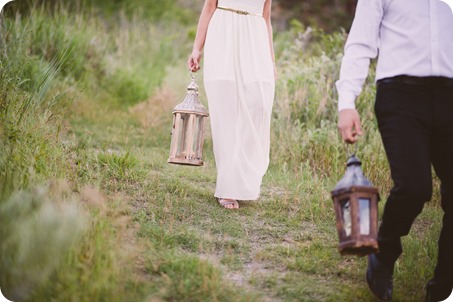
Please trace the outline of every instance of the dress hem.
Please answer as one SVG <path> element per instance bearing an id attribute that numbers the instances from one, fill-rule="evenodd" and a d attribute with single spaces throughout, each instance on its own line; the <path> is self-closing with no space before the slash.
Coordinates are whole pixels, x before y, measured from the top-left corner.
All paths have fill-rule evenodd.
<path id="1" fill-rule="evenodd" d="M 221 197 L 216 194 L 214 194 L 214 197 L 217 198 L 228 199 L 232 199 L 242 201 L 255 201 L 259 199 L 260 197 L 260 195 L 257 196 L 252 198 L 248 197 L 244 198 L 236 197 L 230 195 L 226 195 L 229 197 L 223 196 Z"/>

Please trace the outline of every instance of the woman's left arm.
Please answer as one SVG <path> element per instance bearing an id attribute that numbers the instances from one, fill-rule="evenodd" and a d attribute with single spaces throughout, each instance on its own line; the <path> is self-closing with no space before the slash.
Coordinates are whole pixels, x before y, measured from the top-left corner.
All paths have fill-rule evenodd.
<path id="1" fill-rule="evenodd" d="M 271 12 L 272 0 L 266 0 L 263 11 L 263 17 L 266 23 L 268 31 L 270 48 L 272 61 L 273 61 L 275 79 L 277 79 L 277 73 L 275 63 L 275 57 L 273 45 L 273 31 L 271 21 Z"/>

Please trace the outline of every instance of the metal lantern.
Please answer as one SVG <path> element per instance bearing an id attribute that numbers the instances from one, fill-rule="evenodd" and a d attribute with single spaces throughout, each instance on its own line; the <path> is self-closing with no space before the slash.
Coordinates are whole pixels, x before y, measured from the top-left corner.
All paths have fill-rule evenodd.
<path id="1" fill-rule="evenodd" d="M 204 139 L 205 123 L 208 116 L 208 110 L 200 103 L 198 95 L 198 87 L 195 80 L 195 75 L 192 73 L 192 79 L 187 88 L 187 93 L 183 102 L 176 106 L 173 111 L 173 123 L 171 135 L 172 135 L 170 153 L 168 163 L 199 166 L 203 165 L 202 156 L 202 151 Z"/>
<path id="2" fill-rule="evenodd" d="M 343 178 L 340 180 L 331 193 L 334 204 L 337 228 L 339 239 L 339 252 L 343 255 L 354 255 L 363 256 L 378 251 L 377 234 L 378 204 L 380 199 L 378 190 L 364 175 L 361 168 L 361 163 L 353 153 L 348 159 L 346 172 Z"/>

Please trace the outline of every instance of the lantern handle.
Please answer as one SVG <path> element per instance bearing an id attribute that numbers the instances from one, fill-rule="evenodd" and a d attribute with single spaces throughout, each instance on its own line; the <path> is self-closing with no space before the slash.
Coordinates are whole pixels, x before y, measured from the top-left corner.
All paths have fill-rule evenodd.
<path id="1" fill-rule="evenodd" d="M 190 70 L 189 70 L 191 77 L 192 81 L 194 81 L 195 83 L 198 74 L 196 74 L 198 73 Z"/>
<path id="2" fill-rule="evenodd" d="M 345 148 L 346 152 L 348 158 L 352 156 L 355 156 L 357 154 L 358 148 L 358 143 L 357 141 L 354 145 L 354 149 L 352 151 L 354 152 L 351 152 L 351 144 L 345 144 Z"/>

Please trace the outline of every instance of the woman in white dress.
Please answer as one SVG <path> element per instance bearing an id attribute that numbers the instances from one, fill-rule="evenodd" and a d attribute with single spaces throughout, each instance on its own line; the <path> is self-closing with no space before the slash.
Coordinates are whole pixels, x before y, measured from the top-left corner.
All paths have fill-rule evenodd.
<path id="1" fill-rule="evenodd" d="M 204 71 L 204 81 L 209 107 L 214 153 L 217 170 L 217 182 L 214 196 L 218 198 L 220 205 L 228 209 L 239 209 L 238 200 L 255 200 L 259 198 L 262 179 L 268 167 L 270 142 L 270 124 L 275 88 L 275 69 L 271 20 L 271 0 L 206 0 L 199 21 L 193 51 L 188 61 L 188 68 L 195 72 L 200 69 L 201 53 L 204 47 L 205 66 Z"/>

